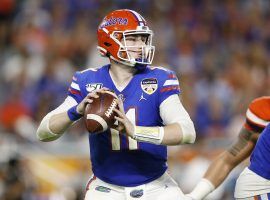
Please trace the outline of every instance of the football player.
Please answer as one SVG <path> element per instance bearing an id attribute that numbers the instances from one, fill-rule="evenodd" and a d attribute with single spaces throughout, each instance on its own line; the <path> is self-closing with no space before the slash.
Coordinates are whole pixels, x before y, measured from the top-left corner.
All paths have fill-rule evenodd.
<path id="1" fill-rule="evenodd" d="M 251 163 L 241 174 L 237 182 L 235 192 L 235 198 L 245 200 L 269 199 L 270 195 L 270 162 L 269 155 L 270 157 L 269 140 L 270 128 L 263 129 L 269 124 L 270 118 L 270 96 L 258 98 L 251 102 L 246 113 L 246 120 L 239 134 L 238 139 L 230 148 L 219 155 L 208 168 L 204 176 L 191 193 L 186 195 L 187 199 L 198 200 L 203 199 L 217 187 L 221 184 L 228 175 L 237 165 L 250 156 L 251 152 L 253 151 L 251 158 Z M 262 131 L 263 132 L 259 138 L 259 136 Z"/>
<path id="2" fill-rule="evenodd" d="M 178 80 L 174 72 L 164 68 L 151 66 L 155 49 L 152 43 L 153 32 L 149 28 L 144 18 L 138 13 L 132 10 L 123 9 L 113 11 L 104 18 L 97 30 L 98 42 L 98 49 L 101 54 L 109 58 L 110 64 L 94 69 L 89 69 L 75 73 L 65 101 L 57 108 L 44 117 L 37 131 L 37 135 L 41 141 L 51 141 L 60 137 L 71 125 L 82 117 L 87 104 L 91 104 L 93 98 L 98 98 L 98 94 L 107 89 L 113 90 L 119 98 L 120 110 L 115 110 L 119 126 L 115 129 L 111 127 L 102 133 L 89 135 L 90 150 L 93 175 L 88 184 L 85 199 L 112 200 L 143 199 L 175 200 L 185 196 L 176 183 L 167 173 L 167 145 L 177 145 L 189 143 L 194 143 L 196 134 L 193 123 L 183 106 L 179 98 L 180 89 Z"/>
<path id="3" fill-rule="evenodd" d="M 258 139 L 257 143 L 251 155 L 250 161 L 250 165 L 244 169 L 237 180 L 235 189 L 235 193 L 234 195 L 237 200 L 247 200 L 251 199 L 258 200 L 269 200 L 270 198 L 270 147 L 270 124 L 268 124 Z"/>

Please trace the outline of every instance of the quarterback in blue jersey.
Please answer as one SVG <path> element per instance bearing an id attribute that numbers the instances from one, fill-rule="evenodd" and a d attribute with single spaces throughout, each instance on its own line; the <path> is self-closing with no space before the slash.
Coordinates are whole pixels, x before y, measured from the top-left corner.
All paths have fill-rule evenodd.
<path id="1" fill-rule="evenodd" d="M 167 200 L 175 200 L 185 196 L 167 172 L 167 145 L 174 145 L 194 143 L 196 135 L 193 123 L 180 101 L 179 96 L 180 91 L 178 79 L 173 71 L 164 68 L 151 66 L 155 49 L 152 45 L 152 33 L 143 17 L 135 11 L 124 9 L 114 11 L 106 16 L 98 28 L 98 49 L 103 56 L 107 56 L 110 60 L 110 64 L 94 69 L 89 69 L 75 73 L 68 92 L 68 96 L 62 104 L 44 117 L 37 131 L 37 135 L 41 141 L 51 141 L 60 137 L 65 131 L 69 127 L 83 116 L 86 105 L 91 104 L 94 98 L 98 98 L 100 93 L 108 89 L 113 90 L 118 97 L 119 110 L 115 109 L 118 124 L 117 128 L 110 127 L 102 133 L 93 133 L 89 134 L 90 151 L 93 175 L 87 186 L 85 200 L 122 200 L 133 199 L 148 200 L 152 199 Z"/>

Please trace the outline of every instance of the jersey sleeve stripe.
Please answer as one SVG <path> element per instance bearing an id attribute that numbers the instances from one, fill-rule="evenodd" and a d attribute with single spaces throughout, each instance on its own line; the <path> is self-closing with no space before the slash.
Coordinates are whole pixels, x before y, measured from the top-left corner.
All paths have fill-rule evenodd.
<path id="1" fill-rule="evenodd" d="M 75 89 L 76 90 L 80 91 L 80 88 L 78 84 L 73 82 L 71 84 L 71 88 Z"/>
<path id="2" fill-rule="evenodd" d="M 163 85 L 163 86 L 174 85 L 179 85 L 179 81 L 177 80 L 166 80 L 164 84 Z"/>
<path id="3" fill-rule="evenodd" d="M 78 94 L 81 95 L 81 92 L 73 89 L 71 88 L 70 87 L 68 91 L 72 94 L 74 95 Z"/>
<path id="4" fill-rule="evenodd" d="M 249 121 L 255 124 L 262 126 L 264 126 L 264 127 L 268 125 L 269 121 L 266 121 L 258 117 L 248 109 L 246 113 L 246 116 Z"/>
<path id="5" fill-rule="evenodd" d="M 160 90 L 161 93 L 165 92 L 174 91 L 172 90 L 179 91 L 180 91 L 180 89 L 179 85 L 175 86 L 169 86 L 165 87 Z"/>

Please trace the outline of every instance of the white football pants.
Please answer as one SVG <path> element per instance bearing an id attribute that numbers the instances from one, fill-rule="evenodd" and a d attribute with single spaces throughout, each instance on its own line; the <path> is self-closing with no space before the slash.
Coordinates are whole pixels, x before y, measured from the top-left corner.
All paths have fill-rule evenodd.
<path id="1" fill-rule="evenodd" d="M 123 187 L 110 184 L 103 181 L 95 177 L 91 178 L 88 184 L 86 193 L 85 200 L 180 200 L 185 198 L 183 193 L 175 181 L 169 176 L 167 172 L 159 178 L 149 183 L 134 187 Z"/>

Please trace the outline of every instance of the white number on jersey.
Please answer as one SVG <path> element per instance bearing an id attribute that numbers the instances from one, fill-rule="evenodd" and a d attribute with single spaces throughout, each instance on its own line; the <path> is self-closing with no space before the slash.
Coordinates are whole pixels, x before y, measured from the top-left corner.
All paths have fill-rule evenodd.
<path id="1" fill-rule="evenodd" d="M 115 129 L 111 128 L 110 130 L 111 134 L 112 150 L 117 150 L 119 151 L 121 146 L 120 143 L 120 132 Z M 130 108 L 126 113 L 127 118 L 135 125 L 136 125 L 136 109 L 134 108 Z M 138 149 L 138 142 L 130 137 L 127 137 L 129 150 L 134 150 Z"/>

